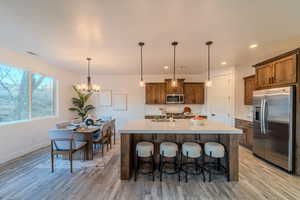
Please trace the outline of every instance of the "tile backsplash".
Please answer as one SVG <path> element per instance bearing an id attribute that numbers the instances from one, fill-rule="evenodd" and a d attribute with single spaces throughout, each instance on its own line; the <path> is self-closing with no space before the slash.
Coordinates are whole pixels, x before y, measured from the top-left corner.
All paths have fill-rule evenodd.
<path id="1" fill-rule="evenodd" d="M 178 105 L 145 105 L 145 115 L 152 115 L 161 114 L 160 110 L 158 109 L 162 108 L 164 109 L 168 112 L 173 113 L 179 113 L 183 112 L 184 107 L 187 106 L 191 108 L 193 113 L 198 114 L 205 114 L 206 112 L 206 110 L 205 105 L 186 105 L 184 104 L 180 105 L 176 104 Z"/>

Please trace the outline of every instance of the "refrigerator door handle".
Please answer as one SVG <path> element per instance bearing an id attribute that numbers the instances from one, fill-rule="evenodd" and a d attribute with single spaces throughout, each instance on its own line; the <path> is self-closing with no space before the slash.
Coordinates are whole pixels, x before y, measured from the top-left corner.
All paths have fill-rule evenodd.
<path id="1" fill-rule="evenodd" d="M 264 114 L 263 112 L 264 118 L 264 134 L 267 134 L 267 130 L 268 128 L 267 123 L 268 119 L 267 121 L 268 111 L 268 103 L 266 99 L 265 98 L 264 105 Z"/>
<path id="2" fill-rule="evenodd" d="M 261 102 L 260 117 L 260 125 L 261 133 L 264 134 L 264 100 L 263 98 Z"/>

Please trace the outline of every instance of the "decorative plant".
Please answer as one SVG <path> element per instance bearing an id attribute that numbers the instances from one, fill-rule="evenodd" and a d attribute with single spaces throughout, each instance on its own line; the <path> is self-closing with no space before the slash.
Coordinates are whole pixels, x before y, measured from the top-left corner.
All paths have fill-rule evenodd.
<path id="1" fill-rule="evenodd" d="M 73 88 L 76 93 L 77 93 L 78 97 L 78 98 L 73 97 L 72 99 L 72 103 L 74 107 L 69 108 L 70 111 L 77 112 L 77 114 L 82 120 L 83 122 L 87 117 L 88 113 L 95 108 L 94 106 L 89 104 L 87 105 L 86 105 L 89 98 L 91 97 L 92 93 L 85 93 L 87 94 L 80 92 L 74 85 Z"/>

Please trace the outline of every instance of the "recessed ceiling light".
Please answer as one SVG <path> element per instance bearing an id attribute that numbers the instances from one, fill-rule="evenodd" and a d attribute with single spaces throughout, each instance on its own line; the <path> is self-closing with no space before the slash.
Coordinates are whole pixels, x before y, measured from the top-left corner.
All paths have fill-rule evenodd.
<path id="1" fill-rule="evenodd" d="M 164 66 L 164 69 L 168 69 L 169 67 L 168 66 Z"/>
<path id="2" fill-rule="evenodd" d="M 252 49 L 258 47 L 258 44 L 253 44 L 248 47 Z"/>
<path id="3" fill-rule="evenodd" d="M 221 62 L 221 65 L 226 65 L 228 63 L 226 62 Z"/>

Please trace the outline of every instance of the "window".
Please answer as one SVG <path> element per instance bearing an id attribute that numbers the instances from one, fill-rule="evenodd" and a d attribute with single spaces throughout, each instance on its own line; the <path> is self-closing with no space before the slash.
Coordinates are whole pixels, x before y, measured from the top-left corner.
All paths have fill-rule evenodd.
<path id="1" fill-rule="evenodd" d="M 30 72 L 0 64 L 0 123 L 4 123 L 17 121 L 24 120 L 28 120 L 32 118 L 54 116 L 56 113 L 56 81 L 55 79 L 37 74 L 33 74 Z"/>
<path id="2" fill-rule="evenodd" d="M 31 79 L 31 103 L 31 117 L 33 118 L 40 117 L 51 116 L 55 115 L 55 83 L 54 79 L 36 74 L 32 74 Z"/>
<path id="3" fill-rule="evenodd" d="M 29 118 L 29 99 L 28 82 L 29 84 L 28 77 L 28 72 L 18 69 L 10 67 L 4 65 L 0 65 L 0 123 L 5 122 L 17 121 L 21 120 L 25 120 Z"/>

